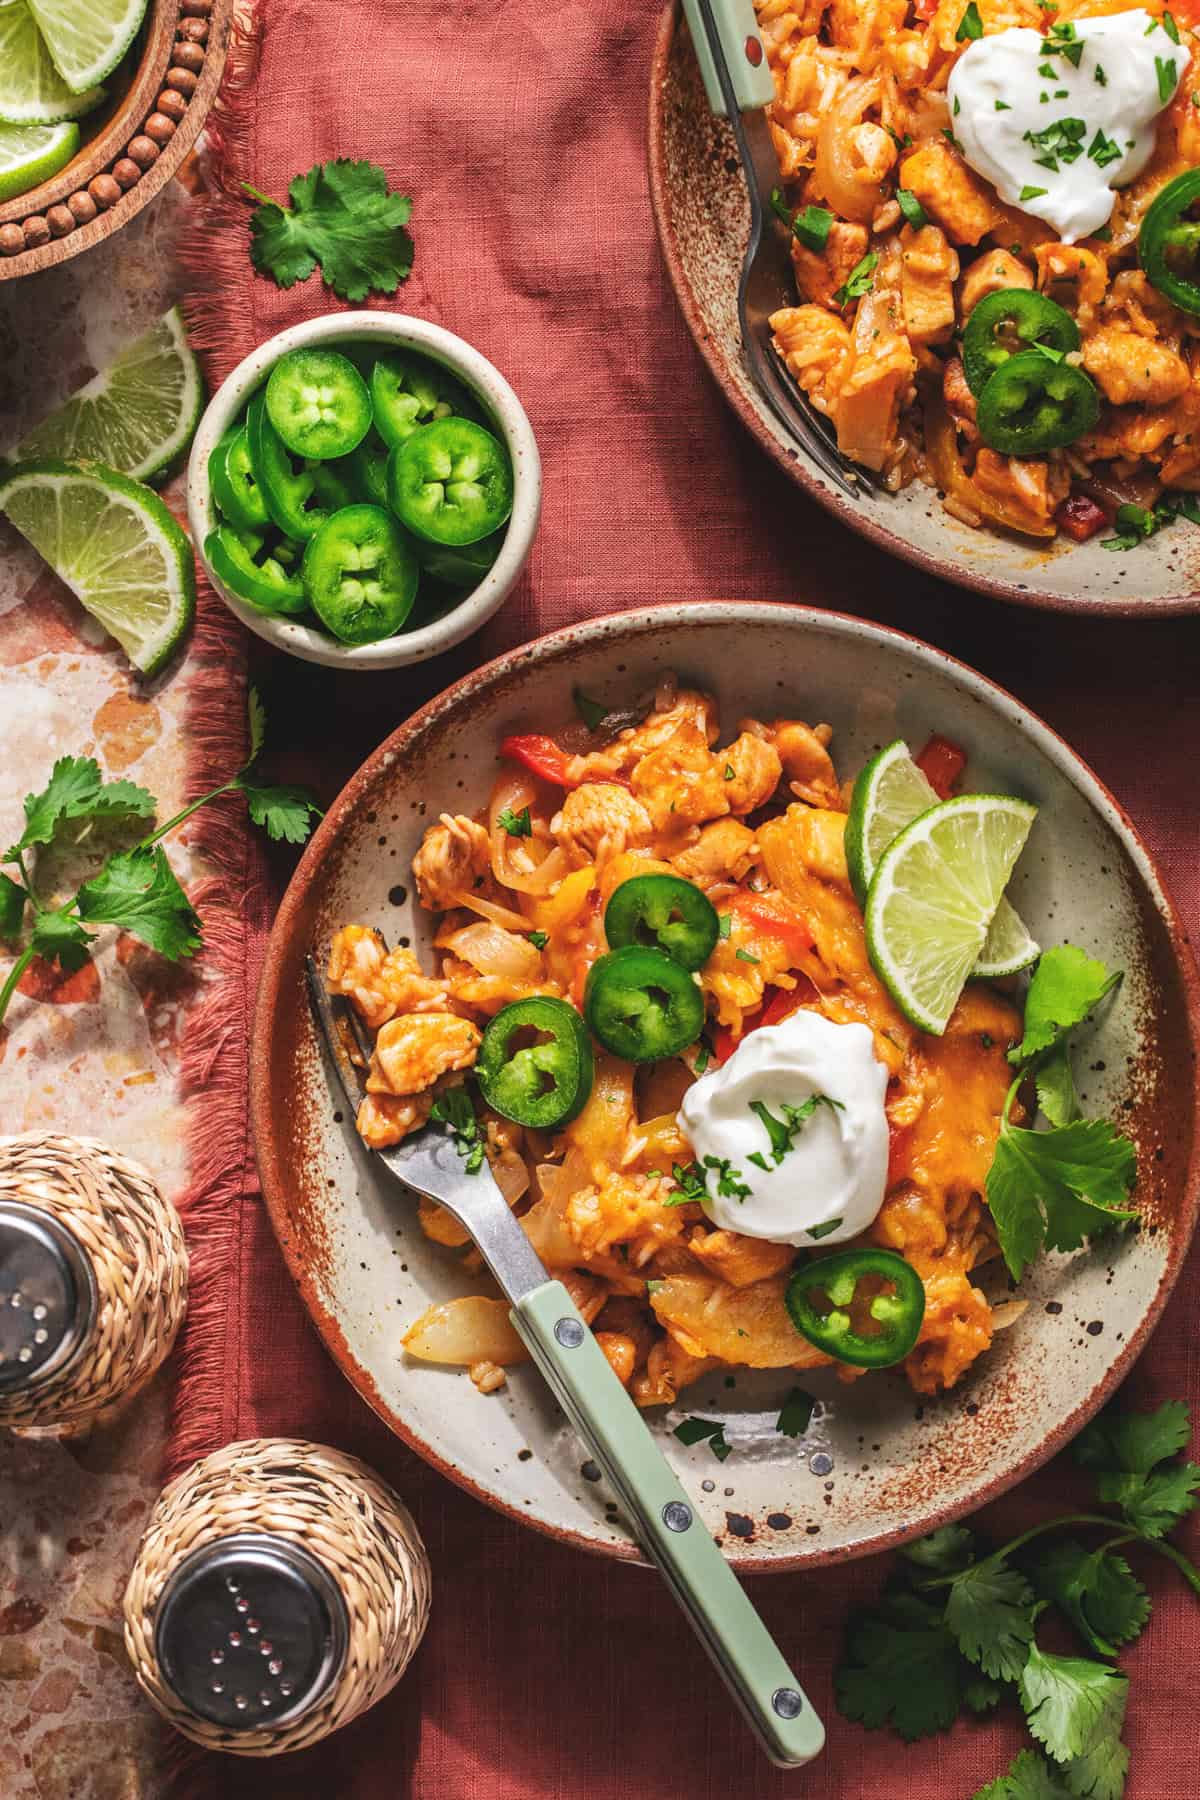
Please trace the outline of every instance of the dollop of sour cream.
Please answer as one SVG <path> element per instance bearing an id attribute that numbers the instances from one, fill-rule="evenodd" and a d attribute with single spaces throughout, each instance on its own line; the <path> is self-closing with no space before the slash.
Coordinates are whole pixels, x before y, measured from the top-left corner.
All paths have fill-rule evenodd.
<path id="1" fill-rule="evenodd" d="M 685 1093 L 678 1119 L 707 1181 L 706 1213 L 717 1226 L 750 1236 L 798 1245 L 838 1242 L 859 1234 L 875 1219 L 885 1196 L 889 1145 L 885 1100 L 888 1072 L 875 1056 L 872 1033 L 864 1024 L 832 1022 L 819 1013 L 801 1009 L 779 1024 L 749 1033 L 723 1066 L 702 1077 Z M 792 1133 L 790 1148 L 776 1155 L 767 1126 L 752 1107 L 758 1101 L 785 1126 L 813 1096 L 822 1096 Z"/>
<path id="2" fill-rule="evenodd" d="M 1009 28 L 973 41 L 954 66 L 948 84 L 952 132 L 969 164 L 995 187 L 1002 200 L 1048 223 L 1068 245 L 1101 229 L 1112 214 L 1114 191 L 1139 175 L 1155 148 L 1155 121 L 1173 97 L 1190 55 L 1154 16 L 1140 9 L 1058 24 L 1049 12 L 1045 35 L 1031 29 Z"/>

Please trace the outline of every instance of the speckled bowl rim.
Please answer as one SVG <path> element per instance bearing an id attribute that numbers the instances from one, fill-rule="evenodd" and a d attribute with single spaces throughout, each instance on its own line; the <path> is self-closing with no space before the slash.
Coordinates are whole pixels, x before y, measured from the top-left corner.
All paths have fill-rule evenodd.
<path id="1" fill-rule="evenodd" d="M 722 344 L 706 320 L 693 291 L 677 246 L 670 205 L 670 186 L 665 165 L 663 99 L 670 58 L 681 16 L 680 0 L 668 0 L 661 14 L 651 65 L 647 136 L 650 197 L 661 249 L 680 310 L 698 350 L 726 400 L 759 445 L 798 486 L 839 521 L 886 552 L 935 577 L 1009 603 L 1033 609 L 1110 618 L 1200 614 L 1200 591 L 1141 598 L 1126 593 L 1100 599 L 1084 590 L 1068 595 L 1038 587 L 1035 573 L 1021 583 L 991 574 L 953 554 L 933 555 L 871 517 L 861 505 L 820 481 L 800 450 L 790 450 L 770 431 L 737 382 Z"/>
<path id="2" fill-rule="evenodd" d="M 498 656 L 449 686 L 409 717 L 371 754 L 343 788 L 310 841 L 281 902 L 267 945 L 253 1024 L 250 1060 L 251 1120 L 263 1195 L 285 1262 L 328 1352 L 350 1383 L 397 1436 L 439 1472 L 491 1508 L 559 1542 L 599 1555 L 648 1566 L 636 1546 L 597 1542 L 510 1505 L 457 1468 L 384 1402 L 315 1287 L 292 1232 L 287 1208 L 291 1145 L 280 1126 L 284 1114 L 270 1090 L 271 1048 L 275 1017 L 293 1001 L 284 979 L 289 941 L 302 927 L 309 894 L 347 819 L 377 775 L 392 761 L 401 765 L 411 739 L 469 707 L 499 679 L 522 673 L 527 681 L 549 655 L 617 637 L 653 636 L 665 614 L 658 606 L 629 610 L 566 626 Z M 1155 864 L 1121 804 L 1063 738 L 1008 691 L 960 660 L 912 635 L 838 612 L 775 601 L 714 601 L 671 604 L 672 626 L 718 617 L 753 631 L 760 620 L 853 639 L 863 637 L 882 651 L 897 651 L 954 680 L 1025 735 L 1079 792 L 1121 842 L 1164 926 L 1184 999 L 1193 1069 L 1200 1063 L 1200 978 L 1181 919 Z M 846 1562 L 891 1549 L 977 1510 L 1030 1476 L 1076 1435 L 1124 1379 L 1157 1324 L 1187 1255 L 1200 1209 L 1200 1085 L 1193 1085 L 1193 1151 L 1161 1278 L 1143 1319 L 1118 1352 L 1107 1372 L 1077 1408 L 1011 1469 L 984 1481 L 969 1500 L 932 1507 L 917 1520 L 835 1548 L 769 1558 L 742 1553 L 731 1558 L 740 1573 L 790 1572 Z"/>
<path id="3" fill-rule="evenodd" d="M 212 588 L 246 627 L 272 646 L 305 661 L 343 669 L 376 671 L 409 666 L 447 651 L 475 632 L 505 603 L 528 558 L 540 520 L 542 484 L 540 456 L 531 422 L 514 390 L 497 368 L 465 339 L 429 321 L 407 314 L 360 310 L 320 316 L 288 328 L 265 340 L 237 365 L 208 402 L 193 442 L 187 469 L 187 507 L 192 540 Z M 483 400 L 505 440 L 514 470 L 513 508 L 500 554 L 484 578 L 454 608 L 426 626 L 363 646 L 348 646 L 296 620 L 261 612 L 230 592 L 215 575 L 204 553 L 205 540 L 217 521 L 207 470 L 211 452 L 276 361 L 290 350 L 346 339 L 377 340 L 389 347 L 414 350 L 446 366 Z"/>

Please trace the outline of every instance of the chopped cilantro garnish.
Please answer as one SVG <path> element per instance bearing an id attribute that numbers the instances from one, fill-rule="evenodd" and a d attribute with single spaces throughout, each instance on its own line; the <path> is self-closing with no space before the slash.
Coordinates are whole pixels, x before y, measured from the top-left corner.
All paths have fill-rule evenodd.
<path id="1" fill-rule="evenodd" d="M 674 1430 L 674 1434 L 680 1442 L 689 1447 L 698 1443 L 707 1441 L 710 1449 L 718 1461 L 724 1462 L 730 1453 L 731 1447 L 725 1439 L 723 1422 L 691 1416 L 682 1421 Z"/>
<path id="2" fill-rule="evenodd" d="M 905 219 L 914 229 L 920 229 L 928 223 L 928 217 L 922 205 L 913 192 L 904 188 L 898 188 L 896 192 L 896 200 Z"/>
<path id="3" fill-rule="evenodd" d="M 815 1241 L 821 1240 L 839 1228 L 845 1222 L 839 1217 L 807 1230 L 805 1235 Z"/>
<path id="4" fill-rule="evenodd" d="M 771 205 L 773 210 L 789 228 L 800 243 L 814 253 L 819 254 L 825 249 L 834 221 L 834 215 L 826 209 L 810 205 L 792 212 L 788 208 L 781 191 L 777 188 L 771 192 Z"/>
<path id="5" fill-rule="evenodd" d="M 704 1168 L 718 1173 L 717 1194 L 722 1197 L 735 1198 L 741 1203 L 751 1194 L 751 1189 L 742 1179 L 739 1173 L 727 1158 L 719 1159 L 708 1154 L 704 1159 Z"/>
<path id="6" fill-rule="evenodd" d="M 459 1154 L 464 1160 L 466 1173 L 475 1173 L 483 1166 L 485 1146 L 479 1132 L 478 1123 L 471 1101 L 463 1086 L 448 1088 L 435 1099 L 429 1113 L 430 1120 L 445 1124 Z"/>
<path id="7" fill-rule="evenodd" d="M 729 939 L 732 923 L 732 916 L 729 914 L 723 914 L 719 916 L 719 938 L 725 940 Z"/>
<path id="8" fill-rule="evenodd" d="M 1178 82 L 1178 73 L 1173 59 L 1156 57 L 1155 65 L 1160 101 L 1165 105 L 1173 95 Z"/>
<path id="9" fill-rule="evenodd" d="M 545 931 L 536 930 L 528 934 L 529 942 L 538 950 L 544 949 L 548 941 L 548 935 Z"/>
<path id="10" fill-rule="evenodd" d="M 590 697 L 576 687 L 573 691 L 573 698 L 576 709 L 584 723 L 593 733 L 608 714 L 608 708 L 605 704 Z"/>
<path id="11" fill-rule="evenodd" d="M 852 270 L 844 285 L 834 293 L 833 298 L 836 305 L 845 306 L 852 300 L 860 299 L 870 291 L 874 272 L 879 262 L 879 253 L 871 252 L 862 258 Z"/>
<path id="12" fill-rule="evenodd" d="M 497 816 L 497 822 L 510 837 L 529 837 L 532 833 L 532 825 L 530 809 L 527 804 L 519 814 L 514 814 L 510 808 L 503 808 Z"/>
<path id="13" fill-rule="evenodd" d="M 1122 152 L 1116 141 L 1106 136 L 1102 129 L 1098 129 L 1087 151 L 1087 156 L 1102 168 L 1121 158 Z"/>
<path id="14" fill-rule="evenodd" d="M 1019 201 L 1022 204 L 1045 195 L 1049 191 L 1044 188 L 1030 185 L 1025 185 L 1020 192 Z"/>
<path id="15" fill-rule="evenodd" d="M 997 112 L 1012 109 L 1010 105 L 997 98 L 994 103 L 994 107 Z"/>
<path id="16" fill-rule="evenodd" d="M 824 1094 L 813 1094 L 800 1104 L 785 1102 L 779 1103 L 779 1111 L 782 1117 L 776 1117 L 761 1100 L 751 1101 L 750 1108 L 766 1129 L 775 1166 L 779 1166 L 783 1159 L 794 1146 L 794 1140 L 822 1104 L 833 1110 L 844 1110 L 841 1104 Z"/>
<path id="17" fill-rule="evenodd" d="M 734 767 L 728 763 L 724 766 L 723 777 L 726 782 L 735 780 L 735 772 Z"/>
<path id="18" fill-rule="evenodd" d="M 1162 24 L 1169 37 L 1177 44 L 1181 43 L 1178 27 L 1170 11 L 1165 10 L 1162 19 Z"/>
<path id="19" fill-rule="evenodd" d="M 702 1075 L 707 1068 L 710 1060 L 710 1052 L 706 1046 L 701 1046 L 694 1063 L 694 1072 L 698 1075 Z"/>
<path id="20" fill-rule="evenodd" d="M 801 1437 L 807 1432 L 816 1404 L 815 1398 L 803 1388 L 793 1387 L 786 1397 L 776 1423 L 776 1431 L 787 1437 Z"/>
<path id="21" fill-rule="evenodd" d="M 752 964 L 759 964 L 760 958 L 740 947 L 735 950 L 735 958 L 744 962 Z"/>
<path id="22" fill-rule="evenodd" d="M 981 39 L 984 31 L 983 23 L 976 0 L 971 0 L 962 16 L 955 35 L 957 42 Z"/>
<path id="23" fill-rule="evenodd" d="M 1096 83 L 1102 86 L 1107 86 L 1107 75 L 1102 65 L 1096 64 L 1094 71 L 1094 79 Z"/>

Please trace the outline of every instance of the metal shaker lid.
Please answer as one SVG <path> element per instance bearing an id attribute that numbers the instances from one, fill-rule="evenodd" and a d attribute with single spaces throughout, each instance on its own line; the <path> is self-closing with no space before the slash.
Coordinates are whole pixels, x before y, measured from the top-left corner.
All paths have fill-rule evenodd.
<path id="1" fill-rule="evenodd" d="M 48 1210 L 21 1202 L 0 1200 L 0 1396 L 37 1387 L 59 1373 L 81 1349 L 91 1329 L 98 1303 L 92 1265 L 74 1235 Z"/>
<path id="2" fill-rule="evenodd" d="M 322 1563 L 291 1540 L 271 1534 L 256 1532 L 228 1535 L 201 1547 L 180 1562 L 168 1578 L 155 1611 L 155 1650 L 163 1678 L 184 1706 L 199 1717 L 232 1731 L 259 1730 L 295 1720 L 317 1703 L 340 1674 L 346 1655 L 350 1623 L 342 1593 Z"/>

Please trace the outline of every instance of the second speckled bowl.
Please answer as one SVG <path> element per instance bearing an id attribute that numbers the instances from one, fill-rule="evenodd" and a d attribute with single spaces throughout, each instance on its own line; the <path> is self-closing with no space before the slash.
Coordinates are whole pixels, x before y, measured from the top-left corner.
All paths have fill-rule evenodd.
<path id="1" fill-rule="evenodd" d="M 381 1185 L 327 1082 L 304 990 L 304 954 L 323 955 L 338 924 L 361 920 L 428 956 L 434 921 L 415 904 L 409 869 L 426 824 L 443 810 L 475 812 L 491 790 L 498 741 L 510 731 L 552 729 L 571 716 L 573 687 L 618 703 L 672 670 L 717 694 L 727 732 L 744 713 L 830 721 L 838 772 L 853 775 L 874 749 L 900 735 L 918 744 L 935 728 L 969 748 L 969 786 L 1028 796 L 1042 811 L 1015 881 L 1015 903 L 1043 944 L 1072 941 L 1127 971 L 1120 998 L 1078 1047 L 1087 1110 L 1119 1117 L 1138 1143 L 1142 1230 L 1076 1255 L 1042 1257 L 1020 1287 L 1031 1306 L 947 1397 L 922 1401 L 897 1374 L 874 1374 L 848 1387 L 827 1370 L 799 1378 L 821 1403 L 802 1440 L 777 1434 L 779 1406 L 798 1377 L 789 1372 L 717 1371 L 684 1392 L 680 1404 L 648 1414 L 662 1447 L 730 1556 L 745 1570 L 774 1570 L 875 1552 L 970 1511 L 1029 1473 L 1078 1430 L 1129 1368 L 1161 1312 L 1192 1235 L 1200 1186 L 1200 1117 L 1195 1074 L 1200 1006 L 1191 954 L 1150 859 L 1116 802 L 1066 744 L 1012 697 L 937 649 L 860 620 L 782 604 L 706 603 L 628 613 L 573 626 L 511 652 L 448 689 L 391 735 L 341 793 L 307 849 L 274 923 L 259 997 L 252 1060 L 252 1105 L 264 1194 L 286 1259 L 329 1350 L 360 1393 L 410 1445 L 478 1497 L 564 1541 L 621 1558 L 638 1555 L 584 1451 L 532 1366 L 513 1369 L 501 1394 L 482 1396 L 463 1372 L 405 1361 L 399 1336 L 427 1304 L 473 1290 L 451 1256 L 423 1236 L 412 1204 Z M 671 1433 L 686 1414 L 724 1418 L 732 1455 L 720 1465 L 704 1443 L 685 1449 Z"/>

